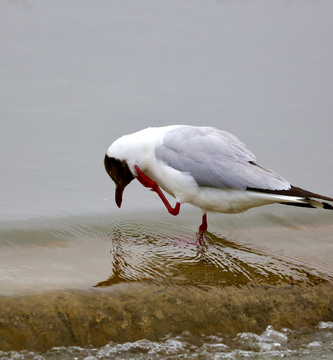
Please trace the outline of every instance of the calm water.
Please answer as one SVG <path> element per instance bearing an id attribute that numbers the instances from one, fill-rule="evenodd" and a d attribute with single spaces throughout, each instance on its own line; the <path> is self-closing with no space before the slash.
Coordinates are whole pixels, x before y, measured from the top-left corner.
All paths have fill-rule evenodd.
<path id="1" fill-rule="evenodd" d="M 102 162 L 106 149 L 119 136 L 150 126 L 173 124 L 209 125 L 234 133 L 256 154 L 258 162 L 278 172 L 297 186 L 332 197 L 333 114 L 333 49 L 331 45 L 333 3 L 329 1 L 173 1 L 37 1 L 7 1 L 0 3 L 0 238 L 0 294 L 6 303 L 0 336 L 0 351 L 28 350 L 34 353 L 0 353 L 0 357 L 91 358 L 135 357 L 154 358 L 173 356 L 229 358 L 284 356 L 314 359 L 332 352 L 332 328 L 319 329 L 320 323 L 333 321 L 331 298 L 333 271 L 333 215 L 328 211 L 315 211 L 279 206 L 271 206 L 253 210 L 241 215 L 209 215 L 209 235 L 201 248 L 192 245 L 201 217 L 200 211 L 185 205 L 177 217 L 169 216 L 156 195 L 134 182 L 126 189 L 121 211 L 114 204 L 114 186 L 105 172 Z M 171 300 L 188 302 L 203 291 L 206 295 L 188 311 L 200 314 L 203 302 L 215 301 L 210 296 L 221 296 L 234 288 L 237 293 L 230 304 L 230 315 L 243 314 L 243 322 L 236 321 L 221 327 L 211 327 L 210 314 L 219 308 L 216 304 L 202 314 L 202 322 L 172 319 L 154 328 L 159 307 L 153 296 L 139 293 L 140 304 L 130 303 L 128 309 L 139 309 L 146 303 L 150 332 L 142 325 L 128 325 L 128 337 L 117 335 L 98 324 L 99 338 L 75 332 L 75 318 L 59 310 L 48 324 L 59 318 L 68 331 L 70 323 L 75 334 L 53 339 L 37 312 L 49 306 L 51 315 L 60 305 L 52 302 L 49 294 L 80 291 L 75 301 L 70 297 L 65 301 L 68 308 L 91 296 L 97 302 L 99 295 L 112 296 L 115 302 L 138 291 L 137 287 L 153 293 L 162 289 Z M 234 308 L 238 300 L 260 296 L 269 300 L 269 306 L 257 299 L 258 315 L 248 314 L 248 307 Z M 20 322 L 18 297 L 24 299 L 31 322 Z M 20 338 L 28 327 L 48 334 L 43 341 L 34 333 L 29 341 Z M 296 299 L 311 299 L 305 312 L 305 303 L 283 299 L 285 292 Z M 267 341 L 267 327 L 272 325 L 277 333 L 274 341 Z M 303 316 L 286 315 L 292 306 Z M 17 335 L 8 335 L 14 322 L 19 330 Z M 97 346 L 96 350 L 82 350 L 89 345 Z M 239 340 L 245 331 L 251 339 Z M 252 355 L 241 354 L 243 350 L 253 351 Z M 64 347 L 47 353 L 53 346 Z M 45 305 L 36 308 L 36 300 Z"/>

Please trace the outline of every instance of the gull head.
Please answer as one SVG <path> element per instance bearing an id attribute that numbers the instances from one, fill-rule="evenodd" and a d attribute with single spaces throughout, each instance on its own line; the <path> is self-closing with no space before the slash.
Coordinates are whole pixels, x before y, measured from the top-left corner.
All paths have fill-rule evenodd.
<path id="1" fill-rule="evenodd" d="M 117 159 L 113 157 L 109 157 L 106 153 L 104 160 L 104 164 L 106 171 L 111 178 L 115 183 L 116 187 L 115 198 L 116 203 L 119 208 L 121 207 L 122 199 L 123 192 L 125 188 L 134 178 L 130 170 L 126 161 Z"/>

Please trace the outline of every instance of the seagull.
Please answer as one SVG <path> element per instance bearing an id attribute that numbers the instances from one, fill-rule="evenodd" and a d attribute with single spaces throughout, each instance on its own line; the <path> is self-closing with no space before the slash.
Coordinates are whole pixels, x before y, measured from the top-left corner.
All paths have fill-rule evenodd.
<path id="1" fill-rule="evenodd" d="M 241 213 L 251 208 L 276 203 L 303 207 L 328 209 L 333 211 L 333 206 L 325 201 L 333 202 L 333 198 L 317 194 L 292 185 L 280 175 L 258 164 L 255 157 L 238 138 L 227 132 L 211 127 L 201 127 L 182 125 L 172 125 L 161 127 L 150 127 L 134 133 L 120 137 L 108 148 L 104 161 L 106 171 L 116 185 L 115 198 L 116 204 L 120 208 L 125 187 L 135 178 L 145 187 L 149 188 L 158 194 L 170 214 L 175 215 L 179 213 L 181 204 L 186 203 L 192 204 L 202 210 L 202 222 L 199 228 L 199 234 L 204 234 L 207 229 L 207 212 L 232 213 Z M 172 207 L 161 189 L 176 199 L 176 205 Z"/>

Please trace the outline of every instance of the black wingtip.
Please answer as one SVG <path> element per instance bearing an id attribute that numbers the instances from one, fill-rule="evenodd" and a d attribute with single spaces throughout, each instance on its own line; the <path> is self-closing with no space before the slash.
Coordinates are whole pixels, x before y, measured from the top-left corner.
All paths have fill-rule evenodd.
<path id="1" fill-rule="evenodd" d="M 292 185 L 291 184 L 290 189 L 280 190 L 270 190 L 264 189 L 246 188 L 248 190 L 267 193 L 271 194 L 275 194 L 287 196 L 292 196 L 303 198 L 304 202 L 297 202 L 293 203 L 289 202 L 280 202 L 280 204 L 287 205 L 303 207 L 314 208 L 321 208 L 331 210 L 333 210 L 333 206 L 327 202 L 323 202 L 314 200 L 311 202 L 312 198 L 324 200 L 333 202 L 333 198 L 314 193 Z"/>
<path id="2" fill-rule="evenodd" d="M 289 196 L 293 196 L 310 199 L 311 198 L 319 199 L 333 202 L 333 198 L 332 198 L 315 193 L 311 192 L 295 186 L 291 185 L 289 189 L 277 190 L 261 189 L 253 188 L 249 188 L 248 186 L 247 190 L 261 192 L 272 194 L 275 194 Z M 329 207 L 324 207 L 331 210 L 331 205 L 327 203 L 324 203 Z"/>
<path id="3" fill-rule="evenodd" d="M 333 210 L 333 206 L 325 202 L 321 203 L 323 204 L 323 208 L 326 209 Z"/>

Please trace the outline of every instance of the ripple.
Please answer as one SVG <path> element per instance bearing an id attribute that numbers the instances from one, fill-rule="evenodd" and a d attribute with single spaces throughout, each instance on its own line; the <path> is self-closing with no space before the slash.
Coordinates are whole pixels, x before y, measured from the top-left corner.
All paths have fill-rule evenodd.
<path id="1" fill-rule="evenodd" d="M 297 257 L 283 258 L 281 253 L 256 249 L 237 243 L 237 241 L 230 238 L 208 234 L 201 245 L 194 245 L 197 239 L 195 235 L 186 229 L 186 224 L 171 228 L 169 223 L 161 221 L 151 222 L 134 221 L 117 221 L 109 225 L 111 229 L 110 235 L 111 273 L 108 279 L 100 282 L 96 285 L 105 287 L 124 282 L 154 283 L 160 285 L 179 285 L 200 287 L 219 286 L 281 286 L 285 287 L 303 284 L 316 284 L 331 280 L 328 276 L 304 265 L 296 265 Z"/>

